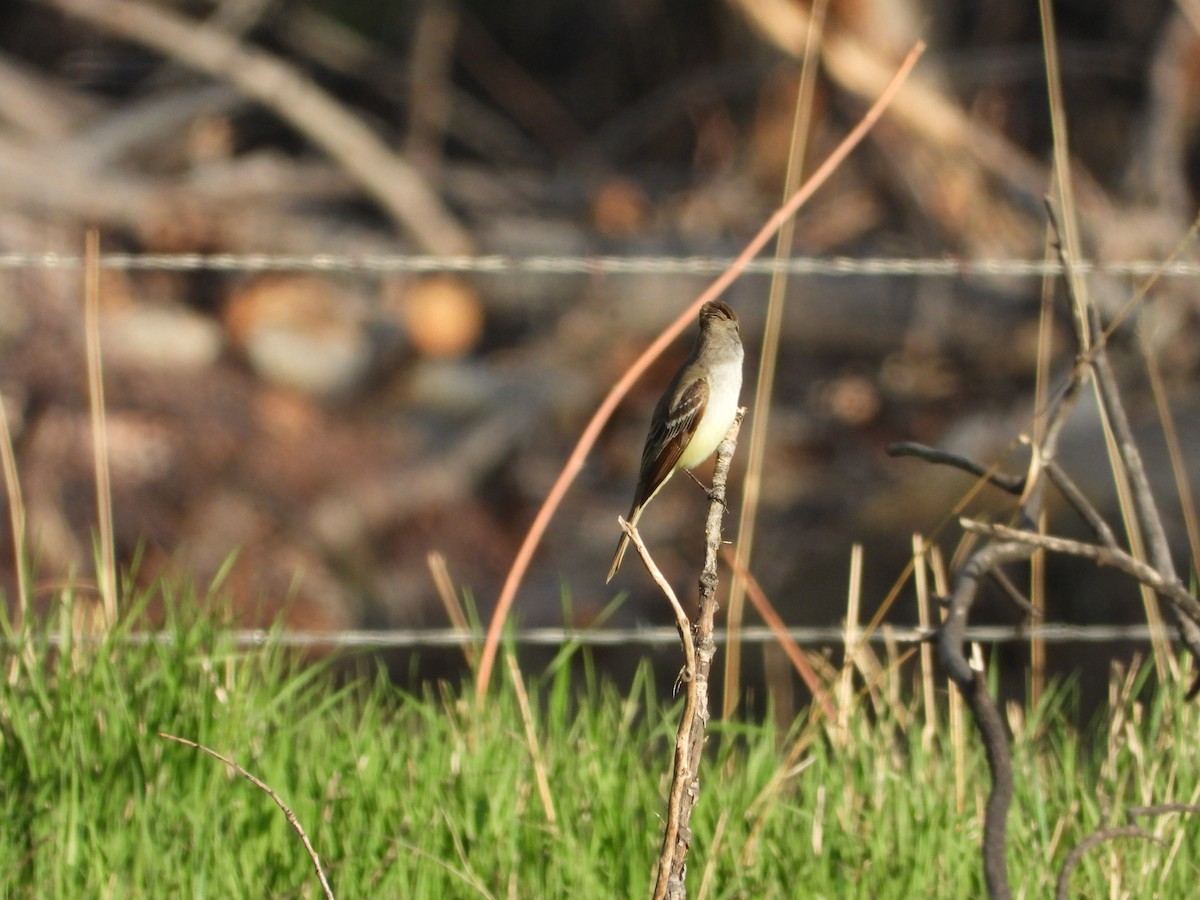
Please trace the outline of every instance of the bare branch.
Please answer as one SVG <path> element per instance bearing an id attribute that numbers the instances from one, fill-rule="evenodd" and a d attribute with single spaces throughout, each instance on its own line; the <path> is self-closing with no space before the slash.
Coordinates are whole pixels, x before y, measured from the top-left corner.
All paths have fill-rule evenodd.
<path id="1" fill-rule="evenodd" d="M 1010 898 L 1006 858 L 1007 815 L 1013 798 L 1014 780 L 1008 737 L 1001 714 L 987 691 L 986 679 L 971 667 L 964 652 L 966 629 L 970 610 L 978 594 L 980 582 L 986 577 L 998 580 L 1002 587 L 1009 585 L 1010 596 L 1024 600 L 1002 573 L 1000 566 L 1029 559 L 1035 549 L 1028 543 L 992 541 L 973 551 L 955 577 L 953 588 L 945 601 L 947 614 L 936 635 L 939 658 L 968 704 L 982 738 L 992 780 L 985 814 L 982 853 L 985 879 L 990 898 Z M 1047 420 L 1038 446 L 1033 446 L 1028 474 L 1019 480 L 1007 475 L 994 481 L 994 472 L 958 455 L 932 450 L 916 443 L 895 445 L 888 450 L 894 455 L 909 455 L 964 469 L 1005 490 L 1021 494 L 1016 517 L 1026 523 L 1036 522 L 1043 508 L 1046 479 L 1039 477 L 1042 468 L 1054 468 L 1053 460 L 1061 432 L 1078 398 L 1088 370 L 1078 366 L 1066 384 L 1059 390 L 1045 413 Z"/>
<path id="2" fill-rule="evenodd" d="M 1114 435 L 1122 471 L 1127 479 L 1134 506 L 1137 529 L 1145 540 L 1150 564 L 1161 581 L 1179 583 L 1164 525 L 1152 492 L 1143 460 L 1133 434 L 1106 348 L 1107 344 L 1095 308 L 1082 293 L 1085 289 L 1082 278 L 1073 277 L 1078 270 L 1071 249 L 1060 239 L 1056 244 L 1060 260 L 1070 276 L 1067 281 L 1076 309 L 1087 309 L 1087 320 L 1080 325 L 1089 333 L 1079 335 L 1080 345 L 1085 351 L 1084 360 L 1091 362 L 1103 408 Z M 1182 642 L 1195 660 L 1200 664 L 1200 619 L 1193 613 L 1181 614 L 1188 606 L 1184 601 L 1167 605 L 1167 612 L 1179 631 Z M 1055 204 L 1047 198 L 1046 207 L 1055 234 L 1064 234 Z M 1189 692 L 1189 698 L 1200 692 L 1200 673 Z"/>
<path id="3" fill-rule="evenodd" d="M 641 538 L 637 529 L 622 517 L 618 517 L 618 522 L 623 531 L 628 534 L 633 545 L 651 577 L 663 592 L 674 612 L 685 655 L 685 668 L 682 680 L 691 681 L 695 669 L 695 652 L 690 619 L 670 584 L 657 566 Z"/>
<path id="4" fill-rule="evenodd" d="M 619 523 L 630 539 L 651 576 L 667 598 L 674 611 L 684 651 L 685 663 L 680 679 L 686 686 L 684 707 L 676 735 L 671 786 L 669 794 L 666 824 L 658 865 L 654 898 L 658 900 L 665 896 L 672 869 L 672 863 L 680 829 L 681 813 L 690 765 L 689 750 L 691 724 L 697 705 L 695 646 L 691 623 L 675 593 L 651 557 L 635 526 L 619 517 Z"/>
<path id="5" fill-rule="evenodd" d="M 1163 841 L 1134 824 L 1138 817 L 1154 817 L 1175 813 L 1191 814 L 1200 812 L 1200 806 L 1186 803 L 1165 803 L 1152 805 L 1128 807 L 1126 811 L 1127 825 L 1098 829 L 1079 843 L 1070 853 L 1064 861 L 1058 878 L 1056 894 L 1057 900 L 1065 900 L 1069 895 L 1069 883 L 1072 872 L 1087 851 L 1098 844 L 1120 837 L 1135 837 L 1145 839 L 1166 846 Z"/>
<path id="6" fill-rule="evenodd" d="M 699 613 L 692 629 L 695 646 L 695 661 L 687 683 L 688 699 L 677 737 L 676 758 L 672 784 L 672 807 L 678 791 L 678 819 L 676 823 L 668 821 L 654 893 L 655 900 L 666 898 L 677 900 L 686 896 L 686 862 L 691 840 L 690 817 L 700 789 L 699 771 L 709 714 L 709 677 L 716 650 L 714 623 L 716 609 L 717 563 L 721 540 L 727 478 L 744 412 L 741 408 L 717 451 L 705 531 L 706 545 L 704 565 L 700 579 Z M 689 641 L 684 638 L 685 652 Z"/>
<path id="7" fill-rule="evenodd" d="M 1118 826 L 1097 831 L 1090 835 L 1078 844 L 1064 860 L 1059 876 L 1056 889 L 1056 900 L 1066 900 L 1069 896 L 1070 876 L 1086 852 L 1097 845 L 1117 838 L 1130 837 L 1152 841 L 1163 845 L 1161 840 L 1137 826 Z"/>
<path id="8" fill-rule="evenodd" d="M 1200 813 L 1200 805 L 1185 803 L 1165 803 L 1150 805 L 1129 807 L 1126 812 L 1127 819 L 1132 823 L 1136 818 L 1144 816 L 1153 817 L 1174 813 L 1184 813 L 1191 814 Z"/>
<path id="9" fill-rule="evenodd" d="M 1093 560 L 1100 565 L 1106 565 L 1117 569 L 1149 587 L 1168 600 L 1190 620 L 1200 620 L 1200 601 L 1191 595 L 1177 578 L 1167 577 L 1151 566 L 1138 560 L 1121 548 L 1086 543 L 1056 536 L 1046 535 L 997 524 L 985 523 L 963 517 L 959 523 L 967 531 L 1021 544 Z"/>
<path id="10" fill-rule="evenodd" d="M 985 816 L 982 852 L 985 878 L 990 898 L 1010 897 L 1005 856 L 1007 814 L 1015 792 L 1010 748 L 1003 720 L 987 689 L 986 678 L 970 666 L 963 652 L 969 611 L 977 596 L 980 582 L 988 573 L 1002 565 L 1026 559 L 1031 555 L 1032 548 L 1015 542 L 1003 543 L 991 542 L 974 552 L 957 574 L 948 602 L 947 615 L 938 634 L 938 657 L 967 702 L 982 738 L 992 780 Z"/>
<path id="11" fill-rule="evenodd" d="M 1013 495 L 1020 495 L 1025 489 L 1027 477 L 1006 474 L 984 466 L 961 455 L 927 446 L 918 442 L 898 442 L 888 445 L 886 452 L 893 457 L 917 457 L 933 464 L 947 465 L 984 479 L 994 486 Z"/>

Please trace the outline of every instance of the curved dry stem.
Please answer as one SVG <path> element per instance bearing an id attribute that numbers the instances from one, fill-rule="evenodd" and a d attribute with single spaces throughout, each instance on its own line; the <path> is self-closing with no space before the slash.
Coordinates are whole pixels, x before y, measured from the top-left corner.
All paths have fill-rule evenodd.
<path id="1" fill-rule="evenodd" d="M 988 468 L 959 454 L 927 446 L 918 442 L 906 441 L 889 444 L 885 450 L 888 455 L 895 458 L 904 457 L 916 457 L 931 463 L 950 466 L 971 474 L 1008 493 L 1019 496 L 1024 492 L 1027 482 L 1026 475 L 1017 476 L 1001 472 L 994 466 Z"/>
<path id="2" fill-rule="evenodd" d="M 283 812 L 289 824 L 299 836 L 313 865 L 326 897 L 333 900 L 334 895 L 320 863 L 319 858 L 305 831 L 293 811 L 271 787 L 232 760 L 205 746 L 185 738 L 159 732 L 159 737 L 200 751 L 220 761 L 268 795 Z"/>
<path id="3" fill-rule="evenodd" d="M 883 92 L 855 127 L 805 183 L 768 221 L 728 268 L 638 358 L 608 393 L 588 424 L 539 510 L 508 572 L 489 626 L 476 678 L 477 701 L 481 702 L 488 689 L 503 626 L 530 561 L 567 489 L 583 466 L 584 460 L 613 412 L 632 386 L 657 358 L 692 321 L 703 304 L 719 296 L 735 280 L 778 230 L 828 179 L 883 115 L 925 49 L 925 42 L 918 42 L 910 51 Z"/>
<path id="4" fill-rule="evenodd" d="M 835 704 L 816 672 L 805 657 L 799 646 L 788 633 L 786 623 L 776 610 L 757 580 L 749 570 L 741 566 L 736 554 L 726 547 L 721 550 L 722 557 L 731 568 L 735 576 L 743 579 L 747 595 L 791 663 L 798 675 L 812 693 L 814 701 L 829 721 L 836 720 L 837 710 Z M 743 537 L 739 530 L 739 543 Z"/>
<path id="5" fill-rule="evenodd" d="M 1081 841 L 1065 858 L 1060 871 L 1056 887 L 1056 900 L 1067 900 L 1069 896 L 1070 879 L 1073 872 L 1088 850 L 1102 843 L 1119 838 L 1129 837 L 1142 839 L 1162 844 L 1161 840 L 1137 826 L 1127 825 L 1098 830 Z"/>

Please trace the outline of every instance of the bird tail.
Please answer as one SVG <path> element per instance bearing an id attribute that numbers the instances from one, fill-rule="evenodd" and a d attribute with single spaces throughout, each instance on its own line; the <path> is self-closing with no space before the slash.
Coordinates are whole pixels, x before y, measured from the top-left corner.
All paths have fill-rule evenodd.
<path id="1" fill-rule="evenodd" d="M 612 563 L 606 579 L 606 584 L 610 582 L 617 573 L 630 542 L 629 535 L 622 530 L 616 549 Z M 635 505 L 631 510 L 627 520 L 631 526 L 636 526 L 642 511 L 643 506 Z"/>

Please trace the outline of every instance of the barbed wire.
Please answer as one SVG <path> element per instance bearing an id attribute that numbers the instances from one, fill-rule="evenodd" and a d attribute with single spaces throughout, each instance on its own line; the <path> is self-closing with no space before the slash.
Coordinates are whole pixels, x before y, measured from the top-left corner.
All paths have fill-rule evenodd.
<path id="1" fill-rule="evenodd" d="M 451 256 L 392 254 L 142 254 L 112 253 L 99 256 L 101 268 L 136 271 L 404 273 L 427 273 L 624 275 L 643 274 L 716 275 L 725 270 L 733 261 L 732 257 L 702 256 L 511 256 L 507 255 Z M 780 272 L 797 275 L 935 277 L 1038 277 L 1062 275 L 1062 264 L 1056 260 L 863 257 L 797 257 L 786 260 L 764 258 L 750 261 L 745 274 L 768 275 Z M 1135 260 L 1105 262 L 1083 261 L 1078 264 L 1082 272 L 1135 277 L 1162 276 L 1193 277 L 1200 275 L 1200 262 Z M 80 269 L 84 263 L 81 254 L 10 252 L 0 254 L 0 270 L 37 269 Z"/>
<path id="2" fill-rule="evenodd" d="M 292 254 L 108 253 L 98 257 L 101 268 L 132 271 L 209 272 L 259 272 L 544 274 L 553 275 L 628 275 L 641 274 L 718 275 L 732 263 L 733 256 L 628 256 L 512 255 L 445 256 L 402 254 Z M 746 275 L 786 274 L 823 276 L 972 277 L 984 276 L 1038 278 L 1063 274 L 1061 262 L 1047 259 L 984 259 L 869 257 L 827 257 L 761 258 L 748 263 Z M 229 634 L 235 647 L 249 649 L 268 645 L 322 649 L 435 649 L 482 642 L 483 633 L 451 629 L 344 630 L 333 633 L 244 629 Z M 1156 638 L 1176 639 L 1176 631 L 1138 626 L 1043 624 L 1029 627 L 973 626 L 967 629 L 967 640 L 982 643 L 1012 643 L 1037 639 L 1049 643 L 1147 642 Z M 626 645 L 665 646 L 679 642 L 675 627 L 580 629 L 550 627 L 514 631 L 510 639 L 518 646 L 560 646 L 570 643 L 597 647 Z M 1081 272 L 1134 277 L 1194 277 L 1200 275 L 1200 262 L 1137 260 L 1108 262 L 1081 261 Z M 85 264 L 81 254 L 6 252 L 0 254 L 0 270 L 77 270 Z M 844 627 L 790 627 L 786 635 L 800 646 L 827 646 L 845 643 Z M 917 628 L 885 626 L 865 637 L 873 643 L 911 644 L 928 639 L 931 633 Z M 82 640 L 111 640 L 127 644 L 167 643 L 179 639 L 172 632 L 154 631 Z M 752 626 L 741 629 L 740 640 L 764 645 L 777 639 L 768 627 Z M 51 647 L 82 638 L 55 634 L 44 637 Z M 12 638 L 0 638 L 0 646 L 13 647 L 18 642 Z"/>
<path id="3" fill-rule="evenodd" d="M 435 649 L 482 643 L 484 632 L 449 628 L 429 629 L 349 630 L 318 632 L 258 629 L 235 630 L 228 634 L 235 648 L 250 649 L 272 646 L 307 649 Z M 1178 637 L 1175 629 L 1153 629 L 1145 625 L 1077 625 L 1050 623 L 1027 627 L 971 625 L 965 634 L 969 642 L 990 644 L 1023 642 L 1036 639 L 1051 644 L 1070 643 L 1146 642 L 1156 638 L 1173 640 Z M 679 635 L 675 627 L 650 627 L 579 629 L 556 627 L 518 629 L 509 638 L 517 646 L 560 647 L 571 643 L 594 647 L 638 646 L 651 647 L 679 644 Z M 65 636 L 56 632 L 45 635 L 44 641 L 53 648 L 73 641 L 112 642 L 131 645 L 168 644 L 180 640 L 172 631 L 145 631 L 106 636 Z M 866 640 L 876 644 L 914 644 L 928 639 L 933 632 L 915 627 L 885 625 L 867 635 L 856 632 L 855 641 Z M 790 627 L 786 633 L 790 639 L 801 646 L 831 646 L 845 643 L 846 629 L 838 626 Z M 750 626 L 740 630 L 740 641 L 761 645 L 778 639 L 767 626 Z M 9 648 L 19 645 L 17 639 L 5 638 L 0 645 Z M 723 630 L 713 636 L 721 644 L 727 639 Z"/>

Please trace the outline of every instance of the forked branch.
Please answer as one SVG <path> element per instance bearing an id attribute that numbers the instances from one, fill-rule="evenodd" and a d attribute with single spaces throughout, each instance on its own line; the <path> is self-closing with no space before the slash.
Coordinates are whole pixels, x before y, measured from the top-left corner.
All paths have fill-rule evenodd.
<path id="1" fill-rule="evenodd" d="M 728 474 L 744 412 L 741 408 L 717 451 L 705 531 L 705 559 L 699 582 L 699 611 L 694 623 L 690 621 L 674 592 L 655 564 L 636 530 L 622 519 L 621 524 L 651 575 L 667 597 L 675 613 L 684 650 L 685 664 L 680 680 L 686 687 L 686 699 L 676 738 L 666 824 L 653 893 L 654 900 L 682 900 L 686 895 L 686 862 L 691 841 L 690 818 L 700 790 L 699 770 L 709 715 L 709 679 L 715 654 L 714 621 L 716 610 L 717 560 L 720 547 Z"/>

